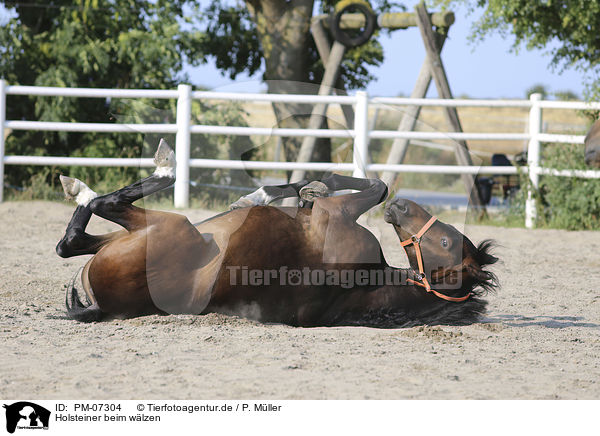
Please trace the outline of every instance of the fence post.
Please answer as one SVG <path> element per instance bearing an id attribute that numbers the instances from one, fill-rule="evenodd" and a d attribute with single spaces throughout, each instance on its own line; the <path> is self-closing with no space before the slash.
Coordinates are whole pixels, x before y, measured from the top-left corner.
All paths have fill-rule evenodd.
<path id="1" fill-rule="evenodd" d="M 190 131 L 191 123 L 191 106 L 192 100 L 191 95 L 192 87 L 181 83 L 178 87 L 178 93 L 176 122 L 177 128 L 175 150 L 177 167 L 176 170 L 176 179 L 174 189 L 174 206 L 177 208 L 187 208 L 189 205 L 189 171 L 190 149 L 191 135 Z"/>
<path id="2" fill-rule="evenodd" d="M 4 167 L 5 145 L 5 132 L 4 128 L 6 116 L 6 82 L 4 79 L 0 79 L 0 203 L 4 202 L 3 201 L 4 181 Z"/>
<path id="3" fill-rule="evenodd" d="M 368 102 L 369 100 L 367 92 L 363 91 L 356 91 L 356 101 L 354 125 L 353 163 L 354 166 L 353 177 L 366 178 L 366 166 L 368 162 L 369 133 L 368 116 Z"/>
<path id="4" fill-rule="evenodd" d="M 527 156 L 530 185 L 528 190 L 525 210 L 526 216 L 525 224 L 527 229 L 535 228 L 537 216 L 536 200 L 534 196 L 539 187 L 540 150 L 540 143 L 538 137 L 542 129 L 542 110 L 539 103 L 543 95 L 535 93 L 530 95 L 531 108 L 529 114 L 529 133 L 530 137 L 528 145 L 528 152 Z"/>

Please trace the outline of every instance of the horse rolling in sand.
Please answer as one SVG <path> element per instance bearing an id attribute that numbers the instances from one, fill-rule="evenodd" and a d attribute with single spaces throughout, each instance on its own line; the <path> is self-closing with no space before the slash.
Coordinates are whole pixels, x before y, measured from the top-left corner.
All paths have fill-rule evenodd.
<path id="1" fill-rule="evenodd" d="M 87 304 L 82 303 L 74 283 L 67 288 L 67 312 L 69 317 L 81 321 L 98 321 L 105 318 L 123 318 L 154 314 L 203 314 L 215 312 L 242 316 L 262 321 L 301 326 L 364 325 L 386 327 L 426 324 L 465 324 L 477 321 L 484 312 L 487 303 L 480 296 L 498 285 L 495 275 L 483 268 L 498 261 L 489 252 L 492 242 L 486 241 L 476 246 L 455 228 L 438 220 L 411 200 L 394 200 L 386 206 L 384 220 L 392 225 L 407 254 L 411 268 L 403 269 L 390 266 L 384 258 L 380 244 L 374 235 L 355 221 L 364 213 L 387 198 L 387 186 L 379 180 L 332 175 L 321 181 L 263 187 L 233 204 L 231 210 L 194 225 L 180 214 L 142 209 L 132 205 L 134 201 L 174 184 L 174 152 L 162 139 L 154 158 L 156 169 L 149 177 L 109 194 L 98 196 L 80 180 L 61 176 L 65 194 L 76 201 L 77 206 L 64 236 L 55 248 L 60 257 L 93 255 L 80 273 Z M 125 230 L 96 236 L 84 232 L 93 213 L 118 224 Z M 269 202 L 286 197 L 299 197 L 313 207 L 289 208 L 268 206 Z M 358 192 L 335 196 L 329 194 L 339 190 L 353 190 Z"/>

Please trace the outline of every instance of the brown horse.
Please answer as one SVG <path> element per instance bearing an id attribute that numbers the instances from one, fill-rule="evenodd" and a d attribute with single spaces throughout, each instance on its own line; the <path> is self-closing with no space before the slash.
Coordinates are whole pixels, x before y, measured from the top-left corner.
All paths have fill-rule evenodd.
<path id="1" fill-rule="evenodd" d="M 595 167 L 600 168 L 600 120 L 597 120 L 592 126 L 589 131 L 585 138 L 584 142 L 585 146 L 585 162 L 589 165 Z"/>
<path id="2" fill-rule="evenodd" d="M 131 317 L 157 313 L 177 313 L 200 314 L 215 312 L 238 315 L 266 322 L 276 322 L 299 326 L 368 325 L 384 327 L 423 324 L 461 324 L 475 322 L 485 310 L 486 302 L 480 298 L 482 292 L 497 287 L 496 276 L 482 267 L 498 260 L 489 253 L 490 241 L 485 241 L 477 247 L 456 229 L 437 220 L 415 203 L 407 200 L 395 200 L 386 207 L 385 220 L 393 226 L 405 249 L 412 268 L 402 269 L 387 265 L 377 238 L 355 221 L 360 215 L 386 198 L 388 189 L 382 181 L 333 175 L 319 182 L 263 187 L 233 204 L 231 210 L 195 225 L 179 214 L 147 210 L 133 206 L 132 202 L 174 183 L 174 153 L 162 140 L 155 156 L 157 168 L 153 175 L 110 194 L 99 196 L 77 179 L 61 178 L 67 196 L 76 199 L 78 206 L 56 251 L 61 257 L 94 254 L 80 274 L 88 305 L 81 303 L 74 285 L 67 290 L 67 312 L 70 317 L 82 321 L 95 321 L 107 317 Z M 125 230 L 101 236 L 88 235 L 85 230 L 92 213 L 121 225 Z M 300 197 L 307 208 L 284 208 L 265 206 L 270 202 L 285 197 Z M 358 192 L 330 197 L 334 191 L 351 189 Z"/>

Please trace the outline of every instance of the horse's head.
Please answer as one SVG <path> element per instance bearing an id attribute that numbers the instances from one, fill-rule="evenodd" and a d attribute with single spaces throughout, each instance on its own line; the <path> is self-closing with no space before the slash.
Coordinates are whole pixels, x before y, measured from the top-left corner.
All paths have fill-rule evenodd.
<path id="1" fill-rule="evenodd" d="M 421 285 L 430 285 L 433 290 L 462 290 L 456 294 L 461 295 L 472 291 L 478 286 L 488 291 L 498 285 L 496 277 L 492 272 L 484 270 L 483 266 L 495 263 L 498 259 L 489 253 L 493 241 L 487 240 L 476 246 L 464 235 L 455 228 L 436 219 L 421 207 L 412 201 L 404 199 L 396 199 L 386 207 L 384 220 L 392 224 L 407 254 L 412 269 L 423 278 Z M 453 292 L 444 292 L 452 296 Z"/>
<path id="2" fill-rule="evenodd" d="M 600 120 L 595 122 L 586 136 L 584 141 L 585 145 L 585 163 L 591 166 L 600 168 Z"/>

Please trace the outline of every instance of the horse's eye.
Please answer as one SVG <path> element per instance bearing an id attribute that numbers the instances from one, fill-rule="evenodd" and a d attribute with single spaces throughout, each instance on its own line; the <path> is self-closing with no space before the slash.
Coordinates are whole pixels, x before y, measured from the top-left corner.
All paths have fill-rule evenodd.
<path id="1" fill-rule="evenodd" d="M 443 248 L 447 248 L 449 244 L 448 245 L 448 240 L 445 238 L 441 238 L 441 245 Z"/>

